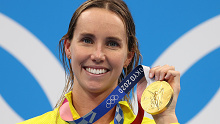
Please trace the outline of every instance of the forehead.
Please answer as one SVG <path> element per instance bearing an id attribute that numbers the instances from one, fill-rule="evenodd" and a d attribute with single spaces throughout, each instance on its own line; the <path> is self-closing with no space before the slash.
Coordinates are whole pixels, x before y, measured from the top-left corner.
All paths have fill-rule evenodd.
<path id="1" fill-rule="evenodd" d="M 126 35 L 126 31 L 125 26 L 122 20 L 118 15 L 111 11 L 106 9 L 98 8 L 91 8 L 82 12 L 77 21 L 76 28 L 76 30 L 81 30 L 85 29 L 93 32 L 100 31 L 100 30 L 105 32 L 107 31 L 110 33 L 115 34 L 120 33 L 118 34 Z"/>
<path id="2" fill-rule="evenodd" d="M 80 16 L 81 18 L 89 16 L 91 16 L 95 15 L 97 19 L 98 18 L 101 17 L 102 20 L 104 21 L 104 19 L 105 21 L 109 20 L 109 19 L 120 22 L 124 22 L 123 21 L 119 15 L 118 15 L 114 12 L 110 10 L 103 8 L 93 7 L 88 9 L 87 9 L 82 12 Z M 105 19 L 106 19 L 108 19 L 106 20 Z"/>

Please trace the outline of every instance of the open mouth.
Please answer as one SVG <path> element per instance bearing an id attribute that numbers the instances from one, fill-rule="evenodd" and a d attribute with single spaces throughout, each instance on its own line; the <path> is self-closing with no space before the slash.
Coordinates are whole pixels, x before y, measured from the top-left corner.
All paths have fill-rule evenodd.
<path id="1" fill-rule="evenodd" d="M 86 67 L 87 68 L 84 68 L 87 72 L 98 75 L 101 74 L 103 74 L 109 71 L 106 69 L 98 69 Z"/>

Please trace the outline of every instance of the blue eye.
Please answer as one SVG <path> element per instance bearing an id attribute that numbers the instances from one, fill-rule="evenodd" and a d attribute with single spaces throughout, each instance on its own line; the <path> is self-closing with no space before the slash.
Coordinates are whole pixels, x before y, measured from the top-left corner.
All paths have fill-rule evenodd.
<path id="1" fill-rule="evenodd" d="M 88 38 L 86 38 L 82 39 L 83 42 L 87 44 L 92 44 L 93 43 L 92 40 Z"/>
<path id="2" fill-rule="evenodd" d="M 117 42 L 113 41 L 110 42 L 109 41 L 107 45 L 113 47 L 118 47 L 119 45 Z"/>

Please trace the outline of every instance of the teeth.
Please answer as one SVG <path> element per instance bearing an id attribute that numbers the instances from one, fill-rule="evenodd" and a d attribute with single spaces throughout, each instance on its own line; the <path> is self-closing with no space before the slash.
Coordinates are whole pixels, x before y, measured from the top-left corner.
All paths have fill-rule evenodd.
<path id="1" fill-rule="evenodd" d="M 96 69 L 90 68 L 86 68 L 87 71 L 93 74 L 102 74 L 106 72 L 108 71 L 105 69 Z"/>

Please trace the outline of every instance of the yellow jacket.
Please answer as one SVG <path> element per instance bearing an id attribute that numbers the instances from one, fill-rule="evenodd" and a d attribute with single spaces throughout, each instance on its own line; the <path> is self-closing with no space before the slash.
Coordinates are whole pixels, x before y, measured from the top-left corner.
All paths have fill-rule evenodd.
<path id="1" fill-rule="evenodd" d="M 44 114 L 33 118 L 20 123 L 17 124 L 69 124 L 61 118 L 58 110 L 60 109 L 58 108 L 57 108 L 52 111 L 48 112 Z M 119 103 L 122 109 L 124 116 L 124 123 L 122 124 L 128 124 L 132 123 L 136 116 L 137 115 L 134 115 L 132 110 L 130 108 L 127 102 L 125 101 L 120 101 Z M 72 113 L 74 121 L 75 120 L 80 118 L 80 117 L 71 103 L 72 103 L 72 92 L 70 92 L 65 95 L 65 96 L 68 101 L 69 101 L 71 113 Z M 142 124 L 155 124 L 154 120 L 144 117 Z M 114 118 L 110 123 L 110 124 L 114 124 Z"/>

